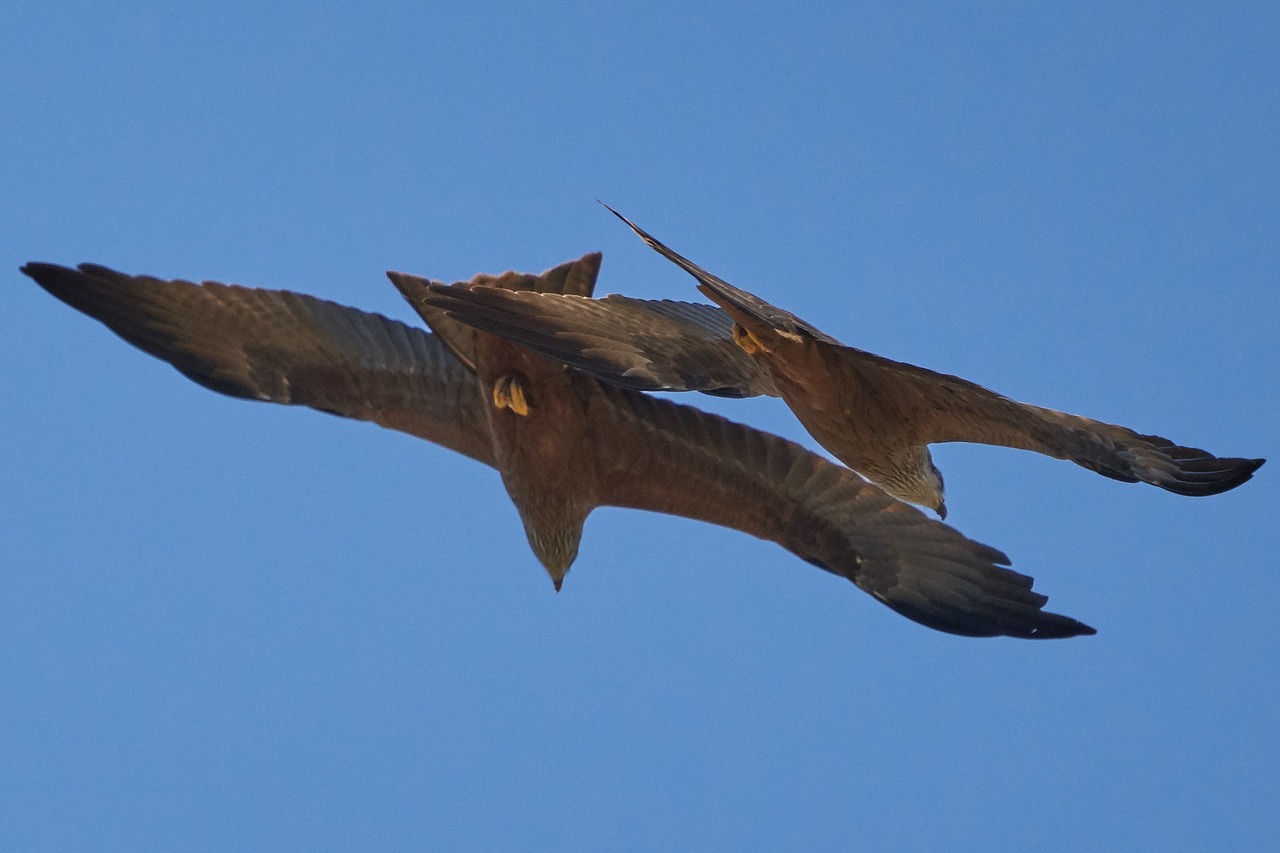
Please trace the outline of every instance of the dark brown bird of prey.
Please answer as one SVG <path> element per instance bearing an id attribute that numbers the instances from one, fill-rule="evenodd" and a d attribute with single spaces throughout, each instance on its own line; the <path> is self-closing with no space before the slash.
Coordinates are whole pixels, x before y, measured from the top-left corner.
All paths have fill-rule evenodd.
<path id="1" fill-rule="evenodd" d="M 431 281 L 395 272 L 389 277 L 434 330 L 434 335 L 383 317 L 305 295 L 237 286 L 131 276 L 88 263 L 76 269 L 32 262 L 22 270 L 60 300 L 106 324 L 116 334 L 213 391 L 240 398 L 298 405 L 375 423 L 435 442 L 497 469 L 523 521 L 529 543 L 558 588 L 576 556 L 585 518 L 597 505 L 632 507 L 708 521 L 776 542 L 804 560 L 849 580 L 898 612 L 932 628 L 961 635 L 1054 638 L 1095 633 L 1088 625 L 1042 609 L 1048 599 L 1032 590 L 1032 579 L 1004 567 L 1008 558 L 885 494 L 851 472 L 787 441 L 710 414 L 599 381 L 501 337 L 477 332 L 423 303 Z M 537 276 L 512 273 L 474 278 L 472 286 L 590 296 L 602 256 L 590 254 Z"/>
<path id="2" fill-rule="evenodd" d="M 434 286 L 431 303 L 474 327 L 510 338 L 613 383 L 639 390 L 694 390 L 725 396 L 780 395 L 810 434 L 834 456 L 897 498 L 932 508 L 945 519 L 943 480 L 927 449 L 932 442 L 970 442 L 1019 448 L 1070 461 L 1116 480 L 1149 483 L 1180 495 L 1211 496 L 1245 483 L 1265 460 L 1217 457 L 1205 451 L 1088 418 L 1021 403 L 960 378 L 888 359 L 842 344 L 797 317 L 731 285 L 684 258 L 611 209 L 650 246 L 694 276 L 699 290 L 719 306 L 681 302 L 518 293 L 471 285 Z"/>

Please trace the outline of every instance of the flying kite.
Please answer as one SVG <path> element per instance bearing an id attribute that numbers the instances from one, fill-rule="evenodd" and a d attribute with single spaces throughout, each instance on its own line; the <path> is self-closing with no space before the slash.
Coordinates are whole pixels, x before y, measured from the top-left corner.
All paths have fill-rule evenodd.
<path id="1" fill-rule="evenodd" d="M 424 302 L 433 281 L 397 272 L 388 275 L 436 334 L 377 315 L 298 293 L 128 275 L 88 263 L 76 269 L 34 262 L 21 269 L 52 295 L 107 325 L 116 334 L 207 388 L 233 397 L 295 405 L 371 422 L 442 445 L 497 469 L 523 521 L 529 543 L 558 589 L 577 554 L 586 516 L 599 505 L 630 507 L 698 519 L 768 539 L 824 570 L 846 578 L 892 609 L 931 628 L 962 635 L 1055 638 L 1096 633 L 1076 619 L 1043 611 L 1047 598 L 1031 590 L 1032 579 L 1006 568 L 1009 558 L 891 497 L 848 470 L 782 438 L 685 406 L 601 381 L 502 337 L 474 331 Z M 590 254 L 536 276 L 511 272 L 473 278 L 468 287 L 590 297 L 602 257 Z"/>

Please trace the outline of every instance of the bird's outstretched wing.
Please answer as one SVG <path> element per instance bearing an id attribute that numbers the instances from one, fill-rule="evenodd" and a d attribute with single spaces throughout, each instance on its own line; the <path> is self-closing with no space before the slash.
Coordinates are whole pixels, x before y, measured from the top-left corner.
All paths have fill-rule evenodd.
<path id="1" fill-rule="evenodd" d="M 832 385 L 882 402 L 879 406 L 869 408 L 868 427 L 886 432 L 896 430 L 902 440 L 919 445 L 948 442 L 968 442 L 1022 449 L 1073 462 L 1108 477 L 1125 482 L 1144 482 L 1184 496 L 1207 496 L 1225 492 L 1247 482 L 1265 459 L 1221 458 L 1201 449 L 1183 446 L 1161 436 L 1141 434 L 1128 428 L 1013 400 L 967 380 L 878 356 L 848 346 L 814 343 L 829 352 L 823 361 L 831 371 L 827 379 Z M 875 417 L 891 419 L 877 425 Z"/>
<path id="2" fill-rule="evenodd" d="M 384 317 L 293 292 L 127 275 L 89 263 L 76 269 L 33 262 L 21 270 L 61 301 L 102 322 L 126 341 L 167 362 L 192 380 L 217 392 L 247 399 L 302 405 L 342 416 L 369 421 L 432 441 L 490 465 L 494 465 L 490 437 L 476 380 L 433 336 Z"/>
<path id="3" fill-rule="evenodd" d="M 430 306 L 472 327 L 516 341 L 544 355 L 575 366 L 609 382 L 636 390 L 697 391 L 730 398 L 763 395 L 778 396 L 769 374 L 732 341 L 733 320 L 715 306 L 687 302 L 643 300 L 614 295 L 599 299 L 515 291 L 462 283 L 447 286 L 433 283 L 425 300 Z"/>
<path id="4" fill-rule="evenodd" d="M 1009 559 L 998 551 L 978 543 L 888 495 L 850 471 L 781 438 L 692 408 L 620 388 L 604 386 L 603 403 L 590 411 L 601 503 L 679 515 L 736 529 L 779 544 L 806 561 L 849 580 L 896 611 L 931 628 L 959 635 L 1059 638 L 1096 632 L 1075 619 L 1043 611 L 1048 598 L 1031 590 L 1032 579 L 1006 568 Z"/>

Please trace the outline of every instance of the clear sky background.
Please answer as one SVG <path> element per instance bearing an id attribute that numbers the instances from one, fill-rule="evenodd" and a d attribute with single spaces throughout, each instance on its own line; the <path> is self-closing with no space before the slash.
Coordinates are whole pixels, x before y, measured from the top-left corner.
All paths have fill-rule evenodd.
<path id="1" fill-rule="evenodd" d="M 717 3 L 474 3 L 20 4 L 7 9 L 0 65 L 0 363 L 0 831 L 14 849 L 382 849 L 1279 850 L 1278 791 L 1280 404 L 1280 8 L 1272 3 Z M 1249 485 L 1199 500 L 1107 480 L 1067 463 L 1000 448 L 936 447 L 955 527 L 1008 553 L 1062 611 L 1098 627 L 1097 637 L 1047 643 L 953 638 L 918 626 L 768 542 L 683 519 L 610 509 L 595 513 L 563 593 L 554 595 L 494 471 L 404 435 L 299 409 L 235 401 L 204 390 L 48 296 L 16 271 L 25 261 L 101 262 L 128 271 L 298 290 L 413 321 L 382 272 L 393 267 L 449 281 L 512 268 L 535 272 L 594 249 L 606 254 L 599 293 L 695 299 L 693 280 L 649 250 L 594 201 L 598 196 L 709 269 L 864 349 L 964 376 L 1021 399 L 1127 425 L 1226 455 L 1273 457 Z M 690 394 L 686 401 L 813 445 L 779 401 L 724 402 Z"/>

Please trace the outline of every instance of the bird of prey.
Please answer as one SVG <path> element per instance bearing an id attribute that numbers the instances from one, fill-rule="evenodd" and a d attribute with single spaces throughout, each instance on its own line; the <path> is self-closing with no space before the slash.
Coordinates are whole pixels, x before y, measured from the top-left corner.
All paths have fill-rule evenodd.
<path id="1" fill-rule="evenodd" d="M 1042 610 L 1048 599 L 1032 590 L 1032 579 L 1007 568 L 1008 558 L 889 496 L 847 470 L 793 443 L 701 411 L 602 382 L 501 337 L 479 333 L 423 303 L 431 282 L 413 275 L 388 273 L 394 283 L 434 331 L 435 335 L 371 313 L 288 291 L 132 276 L 87 263 L 76 269 L 32 262 L 21 269 L 48 291 L 205 387 L 234 397 L 303 406 L 388 427 L 440 444 L 497 469 L 522 519 L 529 543 L 558 588 L 577 553 L 585 517 L 598 505 L 629 507 L 683 516 L 733 528 L 773 542 L 828 572 L 845 577 L 889 607 L 931 628 L 962 635 L 1055 638 L 1095 633 L 1087 624 Z M 514 290 L 591 295 L 602 256 L 591 254 L 538 275 L 477 276 L 471 284 Z"/>
<path id="2" fill-rule="evenodd" d="M 694 390 L 725 396 L 780 395 L 810 434 L 835 457 L 895 497 L 931 508 L 945 519 L 944 483 L 927 446 L 939 442 L 969 442 L 1020 448 L 1071 461 L 1115 480 L 1149 483 L 1180 495 L 1203 496 L 1227 491 L 1249 480 L 1264 459 L 1226 458 L 1112 424 L 1015 401 L 969 381 L 847 347 L 801 319 L 725 282 L 673 251 L 609 207 L 650 246 L 695 277 L 698 289 L 717 305 L 632 299 L 614 294 L 604 298 L 507 292 L 475 285 L 435 286 L 429 302 L 453 317 L 485 331 L 505 336 L 620 386 L 643 390 Z"/>

